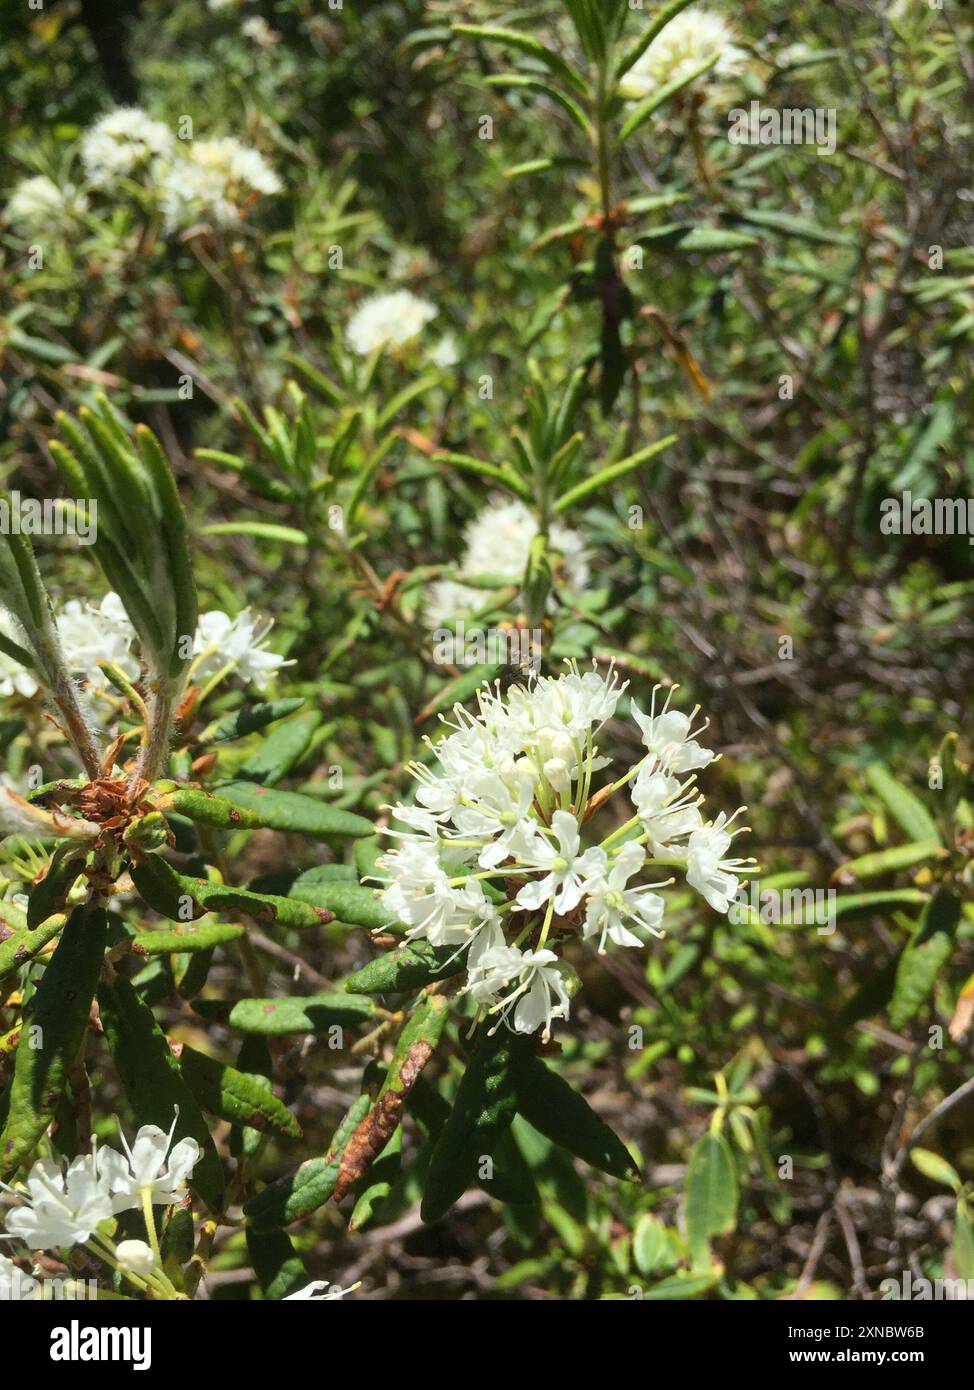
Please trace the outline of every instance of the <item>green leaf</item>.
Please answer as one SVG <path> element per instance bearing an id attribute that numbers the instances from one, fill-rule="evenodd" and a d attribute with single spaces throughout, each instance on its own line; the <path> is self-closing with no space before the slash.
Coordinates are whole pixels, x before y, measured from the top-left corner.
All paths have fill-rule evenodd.
<path id="1" fill-rule="evenodd" d="M 325 1156 L 311 1159 L 302 1164 L 293 1175 L 269 1186 L 245 1203 L 244 1214 L 250 1225 L 259 1230 L 281 1227 L 312 1213 L 330 1199 L 337 1181 L 342 1156 L 350 1138 L 370 1108 L 370 1099 L 367 1094 L 356 1099 L 337 1129 Z"/>
<path id="2" fill-rule="evenodd" d="M 372 888 L 347 882 L 312 883 L 298 881 L 293 884 L 289 892 L 290 897 L 330 912 L 342 922 L 374 930 L 380 930 L 389 926 L 394 920 L 381 899 Z"/>
<path id="3" fill-rule="evenodd" d="M 941 889 L 923 912 L 917 932 L 900 956 L 889 1014 L 891 1026 L 898 1030 L 915 1016 L 931 994 L 940 972 L 952 954 L 955 933 L 960 914 L 960 901 L 951 893 Z"/>
<path id="4" fill-rule="evenodd" d="M 955 1267 L 960 1278 L 969 1280 L 974 1279 L 974 1221 L 968 1201 L 962 1198 L 958 1198 L 956 1209 L 952 1248 Z"/>
<path id="5" fill-rule="evenodd" d="M 323 717 L 319 711 L 313 710 L 287 720 L 265 739 L 256 753 L 244 763 L 237 773 L 238 779 L 273 786 L 293 768 L 305 756 L 320 725 Z"/>
<path id="6" fill-rule="evenodd" d="M 420 989 L 432 981 L 450 979 L 465 968 L 462 950 L 458 955 L 457 946 L 433 947 L 428 941 L 418 940 L 395 950 L 384 954 L 344 979 L 344 988 L 349 992 L 365 994 L 404 992 Z"/>
<path id="7" fill-rule="evenodd" d="M 0 1176 L 6 1181 L 30 1158 L 51 1122 L 85 1038 L 91 1006 L 107 942 L 107 917 L 103 910 L 78 907 L 72 912 L 55 950 L 25 1011 L 14 1060 L 7 1119 L 0 1140 Z"/>
<path id="8" fill-rule="evenodd" d="M 181 1072 L 200 1104 L 211 1113 L 232 1123 L 263 1132 L 270 1130 L 287 1137 L 297 1138 L 301 1137 L 301 1127 L 288 1108 L 275 1096 L 267 1079 L 240 1071 L 228 1064 L 194 1049 L 186 1044 L 180 1044 L 176 1052 Z"/>
<path id="9" fill-rule="evenodd" d="M 567 1081 L 538 1058 L 531 1058 L 519 1071 L 517 1081 L 517 1111 L 541 1134 L 592 1166 L 618 1178 L 639 1183 L 639 1174 L 631 1155 L 616 1135 L 598 1116 L 585 1100 Z"/>
<path id="10" fill-rule="evenodd" d="M 305 702 L 300 698 L 289 698 L 245 706 L 231 715 L 226 716 L 210 727 L 201 738 L 202 743 L 228 742 L 257 731 L 299 709 Z"/>
<path id="11" fill-rule="evenodd" d="M 671 1262 L 668 1257 L 667 1249 L 666 1230 L 660 1220 L 652 1212 L 644 1212 L 637 1221 L 633 1234 L 633 1256 L 639 1272 L 644 1275 L 649 1275 L 661 1266 Z"/>
<path id="12" fill-rule="evenodd" d="M 27 905 L 27 925 L 32 931 L 54 915 L 63 911 L 67 897 L 84 868 L 84 854 L 80 855 L 69 846 L 59 846 L 43 879 L 32 888 Z"/>
<path id="13" fill-rule="evenodd" d="M 509 1128 L 517 1109 L 516 1085 L 519 1072 L 533 1053 L 535 1040 L 532 1036 L 514 1033 L 487 1020 L 479 1028 L 473 1054 L 461 1079 L 450 1115 L 434 1146 L 430 1161 L 420 1214 L 424 1222 L 433 1222 L 443 1217 L 474 1179 L 480 1160 L 491 1155 L 500 1138 Z M 491 1036 L 490 1027 L 497 1030 Z"/>
<path id="14" fill-rule="evenodd" d="M 874 762 L 866 768 L 866 776 L 870 786 L 879 797 L 899 826 L 912 842 L 939 840 L 940 836 L 935 822 L 919 798 L 893 777 L 882 763 Z"/>
<path id="15" fill-rule="evenodd" d="M 949 1188 L 956 1194 L 960 1193 L 963 1186 L 961 1179 L 951 1164 L 935 1152 L 924 1148 L 917 1147 L 910 1150 L 910 1159 L 919 1172 L 932 1181 Z"/>
<path id="16" fill-rule="evenodd" d="M 675 1274 L 646 1289 L 643 1294 L 643 1299 L 651 1301 L 669 1301 L 695 1298 L 715 1287 L 721 1277 L 718 1271 L 710 1273 Z"/>
<path id="17" fill-rule="evenodd" d="M 670 435 L 630 456 L 599 471 L 591 477 L 582 481 L 561 496 L 554 507 L 557 512 L 562 512 L 596 492 L 601 492 L 614 482 L 630 473 L 677 442 L 677 435 Z"/>
<path id="18" fill-rule="evenodd" d="M 640 104 L 623 125 L 619 135 L 620 142 L 624 142 L 640 129 L 653 113 L 692 82 L 712 68 L 718 60 L 719 54 L 716 55 L 697 65 L 688 73 L 666 84 L 644 102 Z"/>
<path id="19" fill-rule="evenodd" d="M 855 238 L 806 218 L 771 210 L 743 210 L 740 217 L 748 224 L 789 236 L 793 236 L 811 244 L 825 244 L 850 248 L 855 245 Z"/>
<path id="20" fill-rule="evenodd" d="M 669 0 L 644 29 L 640 36 L 632 46 L 625 51 L 616 66 L 615 75 L 617 81 L 623 77 L 635 64 L 657 36 L 671 20 L 690 4 L 693 0 Z"/>
<path id="21" fill-rule="evenodd" d="M 445 463 L 497 483 L 507 488 L 523 500 L 530 501 L 532 496 L 530 486 L 506 463 L 495 465 L 468 455 L 450 452 L 439 452 L 433 455 L 433 461 Z"/>
<path id="22" fill-rule="evenodd" d="M 218 787 L 219 795 L 239 808 L 252 812 L 262 826 L 291 833 L 304 834 L 318 839 L 349 838 L 371 835 L 373 829 L 372 823 L 359 815 L 333 808 L 314 798 L 296 793 L 261 787 L 252 783 L 235 781 Z"/>
<path id="23" fill-rule="evenodd" d="M 65 914 L 56 914 L 35 928 L 28 928 L 25 915 L 20 913 L 12 903 L 0 901 L 0 978 L 32 960 L 62 929 L 68 919 Z"/>
<path id="24" fill-rule="evenodd" d="M 930 900 L 930 894 L 918 889 L 904 888 L 838 896 L 835 903 L 835 915 L 837 919 L 852 919 L 876 914 L 887 915 L 897 910 L 926 905 Z"/>
<path id="25" fill-rule="evenodd" d="M 234 1005 L 229 1016 L 230 1027 L 242 1032 L 269 1035 L 323 1032 L 334 1026 L 356 1026 L 372 1017 L 376 1006 L 371 999 L 354 995 L 321 993 L 313 996 L 261 999 L 244 999 Z"/>
<path id="26" fill-rule="evenodd" d="M 215 922 L 207 922 L 195 927 L 147 930 L 136 932 L 131 936 L 130 949 L 135 954 L 153 956 L 174 953 L 208 951 L 215 947 L 239 939 L 245 932 L 243 925 Z"/>
<path id="27" fill-rule="evenodd" d="M 536 59 L 570 85 L 582 97 L 588 97 L 588 85 L 582 75 L 562 57 L 534 38 L 506 28 L 458 23 L 451 25 L 452 32 L 477 39 L 499 43 L 519 50 Z"/>
<path id="28" fill-rule="evenodd" d="M 189 1184 L 212 1211 L 219 1211 L 222 1205 L 224 1181 L 222 1164 L 198 1104 L 150 1008 L 139 997 L 132 983 L 118 975 L 112 982 L 103 981 L 98 990 L 99 1009 L 109 1047 L 120 1079 L 138 1123 L 155 1125 L 167 1133 L 172 1126 L 174 1115 L 178 1108 L 175 1139 L 190 1136 L 201 1145 L 201 1155 Z"/>
<path id="29" fill-rule="evenodd" d="M 850 882 L 856 879 L 862 881 L 893 873 L 942 856 L 944 852 L 939 840 L 928 840 L 871 852 L 844 864 L 833 873 L 833 881 Z"/>
<path id="30" fill-rule="evenodd" d="M 685 1204 L 687 1241 L 693 1269 L 705 1268 L 709 1261 L 709 1241 L 711 1237 L 731 1231 L 736 1223 L 738 1195 L 737 1175 L 731 1150 L 724 1136 L 707 1133 L 694 1145 L 687 1171 Z"/>
<path id="31" fill-rule="evenodd" d="M 672 223 L 641 234 L 633 243 L 651 248 L 658 248 L 683 254 L 719 254 L 760 246 L 760 241 L 756 237 L 724 228 L 700 226 L 684 223 Z"/>
<path id="32" fill-rule="evenodd" d="M 272 921 L 286 927 L 303 928 L 323 925 L 333 920 L 332 915 L 325 910 L 292 898 L 258 893 L 180 874 L 158 854 L 148 854 L 130 868 L 132 880 L 147 905 L 174 921 L 185 922 L 211 911 L 230 913 L 244 912 L 259 921 Z"/>
<path id="33" fill-rule="evenodd" d="M 278 524 L 255 522 L 237 521 L 235 522 L 214 523 L 199 527 L 199 534 L 206 536 L 242 536 L 282 543 L 287 545 L 306 546 L 310 543 L 307 533 L 294 528 Z"/>
<path id="34" fill-rule="evenodd" d="M 260 1231 L 249 1225 L 246 1230 L 247 1251 L 258 1282 L 265 1297 L 269 1300 L 282 1300 L 308 1283 L 308 1274 L 288 1235 L 281 1230 Z"/>
<path id="35" fill-rule="evenodd" d="M 489 76 L 485 81 L 491 86 L 525 89 L 546 96 L 566 112 L 574 123 L 588 139 L 592 138 L 592 128 L 586 114 L 576 101 L 558 88 L 542 80 L 528 76 L 515 74 L 498 74 Z"/>

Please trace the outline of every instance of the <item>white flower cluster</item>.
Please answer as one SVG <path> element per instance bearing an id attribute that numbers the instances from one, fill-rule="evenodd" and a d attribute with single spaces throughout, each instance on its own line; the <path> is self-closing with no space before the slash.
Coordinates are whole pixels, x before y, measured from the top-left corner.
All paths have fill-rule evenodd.
<path id="1" fill-rule="evenodd" d="M 178 140 L 166 123 L 152 118 L 138 107 L 120 107 L 101 118 L 82 135 L 80 154 L 88 190 L 107 195 L 117 193 L 126 181 L 138 181 L 160 209 L 168 233 L 202 222 L 228 228 L 240 222 L 242 213 L 260 196 L 281 192 L 282 182 L 260 152 L 229 135 L 205 140 Z M 8 222 L 27 231 L 65 224 L 88 209 L 87 195 L 68 184 L 61 188 L 44 175 L 26 179 L 16 187 L 5 209 Z"/>
<path id="2" fill-rule="evenodd" d="M 163 122 L 151 118 L 137 107 L 121 107 L 101 118 L 84 134 L 81 144 L 81 159 L 88 182 L 96 188 L 113 189 L 120 179 L 133 177 L 149 170 L 159 161 L 171 158 L 174 152 L 175 140 L 170 128 Z"/>
<path id="3" fill-rule="evenodd" d="M 632 882 L 648 868 L 682 867 L 688 881 L 716 911 L 726 912 L 749 861 L 725 858 L 734 833 L 725 814 L 705 824 L 694 774 L 715 756 L 698 743 L 692 715 L 656 705 L 656 690 L 648 715 L 630 702 L 647 753 L 618 779 L 595 791 L 592 778 L 612 761 L 600 753 L 595 737 L 614 712 L 626 685 L 594 669 L 583 674 L 571 663 L 566 673 L 501 692 L 488 686 L 479 692 L 477 716 L 456 705 L 449 734 L 434 745 L 440 771 L 415 763 L 411 770 L 419 783 L 414 804 L 395 806 L 392 816 L 408 829 L 390 832 L 401 842 L 379 859 L 385 906 L 407 927 L 406 938 L 466 953 L 467 991 L 480 1006 L 517 1032 L 549 1034 L 553 1019 L 567 1019 L 575 978 L 553 947 L 576 933 L 604 953 L 607 942 L 635 948 L 660 935 L 665 901 L 655 890 L 674 881 Z M 630 783 L 634 813 L 598 845 L 582 848 L 582 829 L 591 815 Z"/>
<path id="4" fill-rule="evenodd" d="M 538 532 L 538 522 L 529 508 L 520 500 L 495 502 L 487 506 L 469 523 L 464 534 L 464 549 L 458 568 L 461 576 L 494 576 L 518 585 L 524 576 L 532 543 Z M 433 583 L 424 610 L 426 625 L 432 629 L 444 626 L 451 619 L 476 613 L 489 602 L 489 592 L 451 579 Z M 569 592 L 579 594 L 587 587 L 589 567 L 585 543 L 579 534 L 556 521 L 549 530 L 550 546 L 562 556 L 563 580 Z"/>
<path id="5" fill-rule="evenodd" d="M 21 227 L 28 232 L 70 224 L 87 210 L 89 200 L 70 183 L 60 187 L 47 175 L 37 175 L 21 180 L 15 187 L 6 205 L 5 216 L 10 224 Z"/>
<path id="6" fill-rule="evenodd" d="M 22 1202 L 6 1213 L 6 1233 L 32 1250 L 56 1249 L 86 1244 L 96 1236 L 102 1223 L 125 1210 L 145 1210 L 146 1203 L 169 1206 L 179 1201 L 201 1153 L 199 1144 L 189 1136 L 172 1144 L 176 1120 L 168 1135 L 154 1124 L 141 1127 L 131 1148 L 121 1135 L 124 1153 L 101 1145 L 69 1162 L 56 1163 L 50 1158 L 39 1159 L 31 1169 L 23 1189 L 2 1187 Z"/>
<path id="7" fill-rule="evenodd" d="M 624 85 L 626 94 L 638 98 L 650 96 L 661 87 L 688 77 L 702 64 L 714 60 L 714 65 L 705 76 L 712 82 L 731 78 L 740 73 L 748 60 L 748 54 L 734 43 L 734 29 L 723 16 L 707 10 L 691 7 L 681 12 L 665 26 L 625 76 Z"/>
<path id="8" fill-rule="evenodd" d="M 56 619 L 56 628 L 68 670 L 94 689 L 103 690 L 110 684 L 98 660 L 111 661 L 130 679 L 137 679 L 141 666 L 132 649 L 138 638 L 118 595 L 111 591 L 96 605 L 69 599 Z M 258 621 L 248 608 L 233 618 L 218 609 L 200 614 L 195 632 L 190 677 L 200 684 L 218 675 L 235 672 L 245 681 L 262 688 L 284 663 L 286 658 L 266 649 L 266 641 L 274 620 Z M 29 698 L 40 689 L 31 672 L 0 652 L 0 697 L 9 697 L 16 693 Z M 0 632 L 23 645 L 23 636 L 16 633 L 16 624 L 0 608 Z"/>
<path id="9" fill-rule="evenodd" d="M 159 181 L 160 199 L 168 230 L 182 228 L 201 221 L 210 221 L 220 227 L 229 227 L 239 222 L 241 210 L 258 195 L 270 195 L 281 191 L 282 182 L 258 150 L 228 136 L 209 140 L 190 142 L 186 156 L 165 171 Z"/>
<path id="10" fill-rule="evenodd" d="M 360 304 L 347 325 L 346 340 L 350 349 L 358 355 L 366 356 L 383 347 L 400 347 L 419 335 L 437 313 L 436 306 L 405 289 L 371 296 Z"/>

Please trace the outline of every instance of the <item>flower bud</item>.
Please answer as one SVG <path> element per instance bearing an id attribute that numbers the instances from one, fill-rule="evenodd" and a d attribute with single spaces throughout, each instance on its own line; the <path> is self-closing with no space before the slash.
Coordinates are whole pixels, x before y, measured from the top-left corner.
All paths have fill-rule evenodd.
<path id="1" fill-rule="evenodd" d="M 155 1254 L 147 1243 L 137 1239 L 130 1239 L 120 1242 L 116 1248 L 116 1257 L 119 1267 L 124 1271 L 144 1278 L 154 1271 L 156 1264 Z"/>

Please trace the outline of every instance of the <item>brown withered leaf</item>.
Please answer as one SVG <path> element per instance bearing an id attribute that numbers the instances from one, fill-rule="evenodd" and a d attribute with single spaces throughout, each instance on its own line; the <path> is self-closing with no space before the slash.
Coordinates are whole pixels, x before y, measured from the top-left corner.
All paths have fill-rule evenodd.
<path id="1" fill-rule="evenodd" d="M 433 1052 L 432 1046 L 426 1041 L 417 1041 L 408 1049 L 394 1081 L 379 1097 L 368 1113 L 355 1129 L 342 1155 L 338 1177 L 333 1194 L 333 1200 L 338 1203 L 364 1175 L 388 1142 L 400 1122 L 405 1101 Z"/>

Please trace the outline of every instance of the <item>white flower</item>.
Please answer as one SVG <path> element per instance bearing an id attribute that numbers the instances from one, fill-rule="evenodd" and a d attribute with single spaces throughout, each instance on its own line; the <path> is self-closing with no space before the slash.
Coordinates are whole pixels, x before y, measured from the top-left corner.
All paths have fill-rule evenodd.
<path id="1" fill-rule="evenodd" d="M 74 220 L 87 209 L 87 199 L 70 184 L 60 187 L 47 176 L 38 175 L 23 180 L 17 184 L 6 206 L 6 218 L 14 227 L 22 227 L 25 231 L 44 230 L 61 226 Z"/>
<path id="2" fill-rule="evenodd" d="M 484 769 L 475 773 L 468 783 L 453 814 L 457 838 L 484 838 L 488 841 L 480 852 L 478 863 L 483 868 L 494 868 L 510 855 L 512 839 L 526 816 L 534 795 L 531 782 L 519 778 L 512 787 L 497 773 Z"/>
<path id="3" fill-rule="evenodd" d="M 241 34 L 261 46 L 267 46 L 275 41 L 275 32 L 264 18 L 258 15 L 254 15 L 245 19 L 241 24 L 240 28 Z"/>
<path id="4" fill-rule="evenodd" d="M 454 335 L 446 332 L 429 354 L 430 361 L 436 366 L 445 369 L 456 365 L 459 361 L 459 349 Z"/>
<path id="5" fill-rule="evenodd" d="M 114 662 L 130 679 L 139 675 L 139 663 L 129 651 L 136 635 L 121 600 L 115 592 L 108 592 L 97 606 L 73 599 L 66 602 L 56 621 L 58 635 L 68 668 L 73 674 L 83 676 L 92 686 L 102 689 L 108 685 L 108 679 L 97 663 L 100 659 Z"/>
<path id="6" fill-rule="evenodd" d="M 115 1250 L 115 1256 L 118 1266 L 124 1271 L 144 1278 L 151 1274 L 156 1267 L 156 1258 L 152 1249 L 145 1241 L 134 1239 L 120 1241 Z"/>
<path id="7" fill-rule="evenodd" d="M 576 816 L 558 809 L 552 816 L 551 827 L 557 839 L 557 848 L 539 832 L 525 829 L 512 843 L 518 869 L 539 870 L 546 876 L 528 882 L 517 894 L 516 901 L 523 909 L 534 910 L 552 898 L 556 913 L 565 914 L 578 905 L 584 893 L 586 876 L 598 868 L 598 850 L 594 847 L 579 854 L 580 832 Z"/>
<path id="8" fill-rule="evenodd" d="M 38 683 L 32 672 L 11 657 L 0 651 L 0 697 L 8 698 L 16 693 L 26 698 L 32 697 L 39 689 Z M 0 634 L 23 648 L 25 645 L 25 636 L 13 618 L 4 610 L 0 608 Z"/>
<path id="9" fill-rule="evenodd" d="M 194 659 L 192 673 L 197 682 L 204 681 L 229 667 L 237 671 L 241 678 L 262 687 L 278 669 L 286 664 L 285 658 L 265 649 L 266 638 L 273 625 L 273 620 L 268 620 L 262 625 L 254 618 L 248 608 L 232 619 L 223 611 L 210 611 L 200 615 L 193 645 Z"/>
<path id="10" fill-rule="evenodd" d="M 624 87 L 625 94 L 640 98 L 648 96 L 663 86 L 687 77 L 702 64 L 712 59 L 716 60 L 713 67 L 705 76 L 712 79 L 730 78 L 740 73 L 747 61 L 748 54 L 734 43 L 734 30 L 723 16 L 694 6 L 681 12 L 665 26 L 625 76 Z"/>
<path id="11" fill-rule="evenodd" d="M 124 1156 L 111 1148 L 100 1148 L 97 1154 L 97 1171 L 104 1188 L 110 1196 L 111 1210 L 116 1214 L 127 1209 L 143 1209 L 143 1194 L 147 1194 L 152 1203 L 168 1206 L 180 1201 L 185 1186 L 201 1156 L 200 1144 L 191 1137 L 185 1137 L 173 1145 L 172 1141 L 178 1117 L 178 1111 L 168 1135 L 156 1125 L 144 1125 L 138 1131 L 131 1149 L 124 1136 L 120 1133 Z"/>
<path id="12" fill-rule="evenodd" d="M 513 584 L 520 584 L 524 576 L 532 543 L 538 532 L 538 522 L 532 511 L 521 500 L 492 502 L 468 524 L 464 533 L 464 548 L 458 566 L 459 578 L 491 575 Z M 438 581 L 431 586 L 424 613 L 426 624 L 431 629 L 443 626 L 456 617 L 469 616 L 488 606 L 491 600 L 491 591 L 452 581 Z M 580 534 L 555 521 L 549 531 L 550 548 L 560 559 L 560 575 L 569 593 L 580 594 L 587 588 L 590 570 L 585 544 Z M 553 596 L 549 607 L 553 609 L 558 605 Z"/>
<path id="13" fill-rule="evenodd" d="M 726 913 L 738 890 L 739 880 L 735 872 L 750 861 L 739 859 L 724 859 L 724 854 L 732 842 L 733 834 L 725 828 L 730 822 L 722 811 L 713 822 L 694 831 L 690 836 L 687 849 L 687 880 L 717 912 Z"/>
<path id="14" fill-rule="evenodd" d="M 586 914 L 582 934 L 585 939 L 598 937 L 598 952 L 604 954 L 606 937 L 616 945 L 631 947 L 644 945 L 648 935 L 662 937 L 664 933 L 659 928 L 665 906 L 663 898 L 650 890 L 657 885 L 642 885 L 632 888 L 626 888 L 627 881 L 642 869 L 646 856 L 643 846 L 630 842 L 623 845 L 611 868 L 605 851 L 598 849 L 599 867 L 589 878 L 586 887 Z"/>
<path id="15" fill-rule="evenodd" d="M 672 687 L 668 692 L 661 712 L 656 715 L 656 690 L 654 688 L 650 715 L 644 714 L 634 702 L 630 702 L 632 714 L 641 731 L 644 745 L 662 767 L 671 772 L 685 772 L 706 766 L 714 760 L 715 755 L 694 741 L 692 735 L 707 728 L 706 721 L 700 730 L 694 731 L 691 724 L 696 710 L 689 716 L 681 711 L 669 710 L 669 702 L 676 687 Z"/>
<path id="16" fill-rule="evenodd" d="M 546 949 L 521 951 L 514 946 L 498 945 L 484 951 L 470 971 L 467 989 L 479 1004 L 498 999 L 491 1009 L 506 1024 L 513 1016 L 513 1031 L 530 1034 L 543 1027 L 543 1038 L 549 1038 L 552 1020 L 569 1018 L 570 998 L 567 986 L 568 972 L 553 951 Z"/>
<path id="17" fill-rule="evenodd" d="M 349 1290 L 343 1289 L 336 1285 L 329 1285 L 328 1281 L 315 1280 L 303 1288 L 285 1297 L 282 1301 L 333 1301 L 342 1299 Z"/>
<path id="18" fill-rule="evenodd" d="M 0 1254 L 0 1301 L 34 1301 L 39 1295 L 41 1287 L 36 1279 L 26 1274 L 6 1256 Z"/>
<path id="19" fill-rule="evenodd" d="M 346 329 L 346 340 L 351 350 L 360 355 L 365 356 L 385 346 L 400 347 L 417 336 L 437 313 L 436 306 L 404 289 L 369 297 L 356 309 Z"/>
<path id="20" fill-rule="evenodd" d="M 652 848 L 657 852 L 665 851 L 673 841 L 691 833 L 703 824 L 699 805 L 702 799 L 688 784 L 681 784 L 676 777 L 658 770 L 652 763 L 645 763 L 640 769 L 632 789 L 632 799 Z"/>
<path id="21" fill-rule="evenodd" d="M 14 1208 L 6 1215 L 6 1228 L 8 1234 L 22 1241 L 31 1249 L 45 1249 L 86 1243 L 100 1224 L 112 1216 L 112 1201 L 98 1173 L 95 1154 L 77 1157 L 66 1167 L 48 1158 L 39 1159 L 31 1169 L 26 1182 L 26 1194 L 15 1192 L 25 1204 Z"/>
<path id="22" fill-rule="evenodd" d="M 233 226 L 240 221 L 241 213 L 257 196 L 279 193 L 284 185 L 260 152 L 231 136 L 191 142 L 187 155 L 167 168 L 159 180 L 159 194 L 167 228 L 171 230 L 200 221 L 209 221 L 221 227 Z"/>
<path id="23" fill-rule="evenodd" d="M 475 714 L 458 704 L 442 721 L 449 733 L 437 743 L 426 740 L 439 765 L 415 762 L 409 768 L 418 782 L 415 803 L 391 807 L 392 818 L 407 828 L 386 831 L 401 843 L 379 858 L 384 906 L 406 927 L 406 936 L 466 951 L 467 994 L 510 1029 L 549 1034 L 553 1019 L 568 1017 L 570 974 L 553 947 L 575 933 L 605 952 L 608 943 L 632 948 L 660 935 L 665 901 L 654 890 L 674 881 L 631 882 L 653 862 L 687 868 L 687 880 L 717 906 L 736 891 L 735 871 L 748 861 L 722 859 L 731 838 L 724 816 L 704 828 L 694 775 L 681 781 L 675 772 L 702 766 L 713 756 L 693 741 L 692 717 L 653 705 L 648 716 L 635 711 L 650 750 L 635 766 L 596 790 L 592 775 L 610 764 L 595 739 L 614 714 L 624 689 L 613 671 L 582 671 L 572 662 L 561 676 L 537 678 L 502 693 L 500 683 L 480 687 Z M 638 816 L 625 815 L 603 843 L 582 849 L 582 826 L 630 781 Z"/>
<path id="24" fill-rule="evenodd" d="M 89 183 L 109 191 L 121 179 L 152 169 L 156 162 L 171 155 L 176 142 L 168 126 L 151 118 L 139 108 L 123 106 L 103 117 L 85 133 L 81 145 L 81 158 Z"/>

